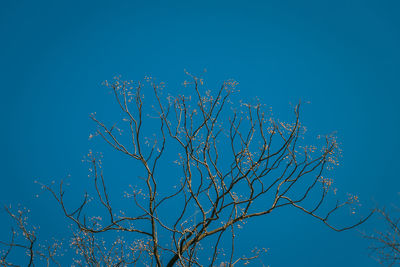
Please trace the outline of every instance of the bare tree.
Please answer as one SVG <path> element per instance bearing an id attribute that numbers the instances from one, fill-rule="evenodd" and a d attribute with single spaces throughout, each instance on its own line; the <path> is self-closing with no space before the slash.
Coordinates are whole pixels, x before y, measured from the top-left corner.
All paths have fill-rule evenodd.
<path id="1" fill-rule="evenodd" d="M 395 217 L 389 213 L 384 209 L 377 209 L 377 211 L 380 215 L 380 217 L 384 222 L 387 228 L 383 231 L 377 231 L 373 234 L 363 234 L 365 238 L 371 240 L 373 243 L 370 248 L 371 250 L 371 255 L 381 264 L 387 266 L 392 266 L 400 263 L 400 217 Z"/>
<path id="2" fill-rule="evenodd" d="M 122 115 L 119 122 L 107 124 L 92 113 L 91 118 L 98 127 L 96 133 L 89 137 L 99 136 L 114 149 L 132 160 L 136 169 L 135 186 L 124 194 L 135 205 L 124 211 L 114 205 L 103 172 L 100 159 L 92 151 L 88 154 L 95 191 L 95 199 L 104 212 L 89 216 L 88 206 L 91 199 L 86 193 L 81 204 L 73 209 L 67 207 L 63 181 L 58 188 L 42 185 L 50 192 L 61 207 L 65 215 L 74 224 L 71 246 L 76 251 L 75 264 L 81 266 L 124 266 L 128 265 L 167 266 L 233 266 L 238 263 L 245 264 L 262 254 L 265 249 L 255 249 L 247 256 L 237 257 L 235 253 L 236 233 L 248 220 L 268 214 L 283 207 L 291 207 L 313 217 L 338 232 L 355 227 L 368 219 L 371 214 L 350 225 L 342 227 L 333 225 L 330 220 L 341 208 L 358 203 L 358 197 L 350 195 L 342 202 L 336 201 L 330 208 L 324 203 L 335 196 L 332 181 L 323 174 L 338 163 L 339 147 L 334 135 L 321 136 L 317 141 L 320 145 L 306 145 L 303 139 L 306 131 L 300 120 L 300 103 L 293 108 L 293 122 L 287 123 L 277 120 L 259 103 L 246 103 L 236 98 L 236 81 L 225 81 L 215 93 L 207 90 L 203 79 L 188 74 L 189 81 L 184 82 L 184 90 L 192 90 L 188 95 L 173 96 L 167 93 L 163 83 L 158 83 L 147 77 L 144 82 L 123 81 L 118 77 L 104 84 L 113 92 L 116 104 Z M 36 239 L 35 235 L 20 226 L 28 245 L 18 245 L 13 236 L 9 243 L 1 243 L 9 248 L 19 247 L 28 251 L 30 266 L 36 260 L 53 260 L 55 253 L 45 253 L 33 249 Z M 13 266 L 7 262 L 8 250 L 2 255 L 2 264 Z M 16 221 L 22 226 L 21 218 Z M 17 216 L 10 212 L 11 217 Z"/>

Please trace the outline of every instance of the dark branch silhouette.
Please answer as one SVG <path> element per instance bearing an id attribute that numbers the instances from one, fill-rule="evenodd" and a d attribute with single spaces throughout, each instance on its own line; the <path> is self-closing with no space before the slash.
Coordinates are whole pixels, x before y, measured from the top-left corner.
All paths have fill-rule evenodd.
<path id="1" fill-rule="evenodd" d="M 364 237 L 372 241 L 371 250 L 371 255 L 381 264 L 387 266 L 392 266 L 396 265 L 400 263 L 400 217 L 395 217 L 384 209 L 377 209 L 377 212 L 384 221 L 387 228 L 383 231 L 377 231 L 373 234 L 364 234 Z"/>

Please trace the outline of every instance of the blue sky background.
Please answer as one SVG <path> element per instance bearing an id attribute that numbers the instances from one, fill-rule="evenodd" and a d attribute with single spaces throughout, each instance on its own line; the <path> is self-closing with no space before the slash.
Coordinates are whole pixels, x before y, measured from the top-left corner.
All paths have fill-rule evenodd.
<path id="1" fill-rule="evenodd" d="M 169 90 L 179 92 L 179 86 L 184 79 L 184 68 L 195 74 L 207 69 L 206 79 L 217 88 L 223 80 L 233 78 L 239 81 L 243 97 L 259 96 L 260 101 L 272 107 L 277 116 L 288 117 L 291 102 L 310 101 L 303 109 L 303 121 L 315 135 L 336 131 L 343 150 L 341 165 L 335 172 L 335 183 L 341 192 L 357 193 L 363 204 L 362 215 L 377 204 L 388 206 L 399 201 L 398 153 L 400 149 L 399 133 L 400 117 L 399 97 L 400 43 L 400 4 L 396 1 L 221 1 L 43 1 L 6 1 L 0 4 L 0 77 L 1 81 L 0 118 L 2 124 L 0 133 L 1 205 L 20 203 L 32 209 L 32 221 L 42 225 L 42 233 L 46 238 L 60 234 L 66 229 L 59 223 L 61 214 L 45 193 L 38 199 L 33 198 L 41 189 L 32 182 L 38 180 L 45 182 L 63 179 L 70 173 L 77 195 L 80 187 L 87 184 L 87 166 L 80 161 L 95 143 L 88 141 L 88 136 L 95 128 L 88 115 L 96 111 L 107 116 L 113 116 L 109 92 L 101 86 L 101 82 L 120 73 L 123 78 L 137 80 L 151 74 L 159 81 L 165 81 Z M 379 266 L 368 255 L 368 242 L 362 239 L 358 231 L 335 233 L 317 221 L 294 211 L 254 220 L 241 235 L 241 247 L 263 246 L 271 249 L 262 259 L 269 266 Z M 119 162 L 105 146 L 96 143 L 95 150 L 104 152 L 104 168 L 114 169 Z M 358 229 L 369 231 L 382 227 L 379 220 L 374 218 Z M 8 221 L 0 220 L 1 237 L 6 236 Z M 348 216 L 342 216 L 339 221 L 346 222 Z M 5 212 L 0 212 L 1 218 L 6 218 Z M 115 184 L 120 175 L 115 175 Z"/>

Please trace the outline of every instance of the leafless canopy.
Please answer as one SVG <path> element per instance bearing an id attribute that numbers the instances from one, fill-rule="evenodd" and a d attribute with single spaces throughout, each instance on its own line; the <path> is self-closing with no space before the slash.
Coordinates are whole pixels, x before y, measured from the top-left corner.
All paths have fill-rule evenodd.
<path id="1" fill-rule="evenodd" d="M 343 202 L 334 202 L 330 207 L 324 203 L 335 194 L 331 180 L 323 174 L 338 163 L 339 148 L 335 137 L 331 135 L 320 137 L 316 146 L 306 146 L 303 139 L 306 130 L 300 122 L 300 104 L 294 107 L 292 124 L 278 121 L 259 103 L 245 103 L 236 99 L 236 81 L 225 81 L 215 93 L 207 91 L 203 80 L 188 74 L 189 80 L 185 82 L 183 90 L 192 90 L 187 96 L 182 95 L 174 96 L 168 94 L 162 83 L 157 83 L 150 78 L 138 83 L 117 78 L 104 84 L 112 91 L 121 114 L 121 121 L 108 125 L 92 113 L 91 118 L 98 126 L 96 133 L 90 136 L 99 136 L 113 148 L 132 160 L 137 168 L 133 187 L 125 195 L 135 207 L 122 211 L 112 203 L 113 196 L 107 191 L 107 177 L 103 177 L 100 161 L 93 152 L 88 154 L 95 191 L 95 197 L 104 211 L 101 217 L 88 217 L 86 211 L 90 199 L 86 194 L 82 203 L 74 209 L 69 209 L 66 204 L 63 183 L 57 188 L 45 186 L 59 203 L 66 217 L 73 221 L 74 229 L 71 245 L 76 251 L 75 264 L 89 266 L 139 265 L 158 266 L 232 266 L 238 263 L 244 264 L 258 257 L 264 250 L 256 249 L 247 256 L 237 257 L 235 252 L 236 232 L 251 218 L 266 215 L 279 208 L 292 207 L 311 216 L 337 231 L 353 228 L 366 220 L 369 216 L 348 226 L 340 227 L 331 224 L 330 220 L 340 208 L 354 204 L 358 201 L 356 196 L 351 196 Z M 34 241 L 28 234 L 26 238 L 32 246 L 24 246 L 29 252 L 30 266 L 35 259 Z M 114 231 L 118 236 L 111 245 L 106 246 L 101 236 Z M 17 244 L 13 239 L 5 244 L 11 248 Z M 4 265 L 7 261 L 7 252 L 1 260 Z"/>
<path id="2" fill-rule="evenodd" d="M 373 245 L 370 247 L 372 254 L 377 261 L 386 266 L 392 266 L 400 263 L 400 217 L 395 218 L 382 208 L 377 210 L 381 217 L 385 223 L 388 228 L 384 231 L 377 231 L 371 235 L 364 234 L 364 237 L 373 241 Z"/>

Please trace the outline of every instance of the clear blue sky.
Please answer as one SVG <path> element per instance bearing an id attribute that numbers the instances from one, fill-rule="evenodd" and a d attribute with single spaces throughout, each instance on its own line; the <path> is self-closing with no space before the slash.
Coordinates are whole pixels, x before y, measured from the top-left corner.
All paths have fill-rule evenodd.
<path id="1" fill-rule="evenodd" d="M 108 113 L 110 95 L 101 85 L 102 81 L 120 73 L 124 78 L 137 80 L 149 75 L 167 83 L 171 90 L 185 79 L 183 69 L 200 74 L 206 67 L 208 80 L 216 85 L 229 77 L 238 80 L 244 97 L 259 96 L 260 100 L 285 117 L 292 104 L 300 100 L 312 102 L 304 107 L 304 122 L 312 132 L 324 134 L 336 131 L 343 148 L 342 164 L 335 172 L 335 183 L 341 192 L 358 193 L 365 211 L 376 204 L 388 205 L 399 201 L 399 193 L 400 108 L 398 104 L 400 83 L 400 5 L 398 1 L 122 1 L 17 1 L 5 0 L 0 3 L 0 76 L 1 82 L 0 117 L 2 124 L 0 134 L 0 165 L 1 171 L 0 204 L 19 203 L 31 207 L 33 220 L 42 225 L 42 230 L 47 237 L 65 230 L 56 223 L 61 215 L 45 194 L 35 201 L 33 196 L 41 190 L 32 182 L 37 179 L 46 182 L 61 179 L 69 175 L 85 184 L 86 166 L 80 162 L 83 156 L 93 145 L 87 138 L 94 128 L 88 116 L 92 112 Z M 242 237 L 242 246 L 263 246 L 271 249 L 262 260 L 272 266 L 378 266 L 368 255 L 368 244 L 357 231 L 335 233 L 320 223 L 295 211 L 254 221 Z M 105 152 L 105 168 L 119 163 L 100 145 L 96 149 Z M 359 229 L 371 230 L 380 227 L 380 221 L 373 219 Z M 7 222 L 2 220 L 0 224 L 3 238 Z M 1 211 L 0 218 L 5 218 L 5 213 Z M 42 216 L 48 212 L 55 216 Z"/>

